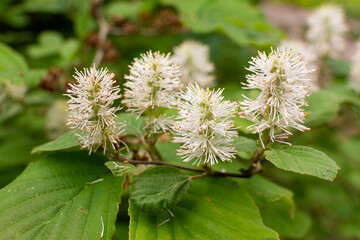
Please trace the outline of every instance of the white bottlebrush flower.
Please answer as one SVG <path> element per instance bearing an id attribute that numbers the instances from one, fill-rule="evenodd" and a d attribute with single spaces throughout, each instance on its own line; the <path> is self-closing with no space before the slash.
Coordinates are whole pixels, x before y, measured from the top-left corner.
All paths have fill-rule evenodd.
<path id="1" fill-rule="evenodd" d="M 339 6 L 331 4 L 325 4 L 316 9 L 307 19 L 308 30 L 306 34 L 306 37 L 309 42 L 314 45 L 314 48 L 320 56 L 327 55 L 333 57 L 337 57 L 343 50 L 345 46 L 345 35 L 348 28 L 345 20 L 345 16 L 342 8 Z"/>
<path id="2" fill-rule="evenodd" d="M 196 41 L 192 40 L 187 40 L 180 45 L 174 48 L 174 57 L 173 55 L 174 62 L 178 64 L 181 68 L 182 75 L 181 80 L 185 87 L 189 83 L 193 82 L 197 82 L 201 87 L 210 87 L 215 85 L 215 77 L 213 73 L 214 69 L 214 65 L 209 59 L 209 47 L 206 45 Z"/>
<path id="3" fill-rule="evenodd" d="M 83 148 L 89 148 L 89 155 L 93 151 L 97 150 L 99 146 L 104 147 L 104 154 L 107 148 L 107 143 L 111 144 L 115 149 L 118 145 L 119 141 L 118 135 L 124 130 L 125 124 L 116 121 L 117 116 L 115 114 L 121 107 L 112 107 L 115 100 L 121 98 L 119 86 L 115 86 L 116 82 L 113 80 L 114 74 L 103 68 L 98 71 L 94 65 L 91 69 L 84 69 L 83 72 L 76 70 L 74 77 L 77 81 L 77 84 L 70 84 L 70 88 L 67 92 L 66 96 L 70 97 L 67 103 L 68 105 L 67 111 L 69 112 L 68 124 L 73 129 L 81 130 L 81 134 L 78 134 L 82 147 Z"/>
<path id="4" fill-rule="evenodd" d="M 194 164 L 199 164 L 201 163 L 213 165 L 218 162 L 218 158 L 222 161 L 231 161 L 236 151 L 232 143 L 237 132 L 234 128 L 233 121 L 229 119 L 235 116 L 238 106 L 236 103 L 224 100 L 222 95 L 223 88 L 216 91 L 204 90 L 197 85 L 189 84 L 186 90 L 181 92 L 178 105 L 179 110 L 177 119 L 180 121 L 174 123 L 173 128 L 175 133 L 174 142 L 181 143 L 181 148 L 177 151 L 185 163 L 195 159 Z"/>
<path id="5" fill-rule="evenodd" d="M 318 69 L 319 61 L 319 57 L 316 52 L 312 45 L 300 41 L 292 40 L 287 40 L 282 42 L 278 48 L 279 51 L 283 51 L 286 49 L 292 50 L 301 55 L 301 56 L 307 63 L 308 68 L 313 69 Z M 309 85 L 309 91 L 312 92 L 316 91 L 319 89 L 318 76 L 319 71 L 313 71 L 309 77 L 310 78 Z"/>
<path id="6" fill-rule="evenodd" d="M 168 124 L 163 123 L 169 123 L 169 119 L 164 115 L 160 113 L 159 108 L 162 107 L 170 108 L 176 105 L 176 100 L 180 86 L 180 82 L 179 78 L 181 75 L 178 64 L 177 66 L 170 57 L 170 52 L 166 55 L 159 52 L 153 53 L 150 51 L 145 54 L 141 54 L 141 59 L 135 58 L 132 66 L 130 66 L 130 75 L 126 75 L 127 82 L 123 85 L 127 88 L 125 90 L 123 103 L 127 106 L 129 111 L 140 116 L 145 112 L 149 118 L 146 124 L 146 128 L 150 134 L 168 129 Z"/>
<path id="7" fill-rule="evenodd" d="M 272 142 L 276 141 L 281 142 L 291 134 L 289 127 L 297 129 L 301 131 L 310 130 L 302 124 L 305 118 L 305 114 L 301 107 L 306 105 L 305 99 L 309 94 L 307 90 L 309 80 L 308 76 L 312 71 L 308 69 L 306 63 L 301 56 L 290 50 L 285 49 L 284 51 L 272 50 L 269 55 L 259 52 L 259 56 L 251 60 L 250 67 L 246 69 L 254 73 L 247 75 L 247 81 L 245 89 L 260 89 L 261 91 L 258 97 L 254 100 L 245 97 L 245 101 L 241 102 L 242 116 L 255 124 L 248 127 L 254 133 L 258 133 L 264 147 L 262 139 L 262 134 L 265 130 L 269 130 L 269 137 Z"/>
<path id="8" fill-rule="evenodd" d="M 354 54 L 352 57 L 351 65 L 351 69 L 349 79 L 350 87 L 354 89 L 357 93 L 360 93 L 360 43 L 359 41 L 356 45 L 356 49 Z"/>

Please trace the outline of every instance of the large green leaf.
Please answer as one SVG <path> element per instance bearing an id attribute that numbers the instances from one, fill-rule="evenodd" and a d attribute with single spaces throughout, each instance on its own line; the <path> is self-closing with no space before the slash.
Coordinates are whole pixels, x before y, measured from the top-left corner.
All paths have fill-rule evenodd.
<path id="1" fill-rule="evenodd" d="M 129 213 L 131 218 L 130 223 L 130 239 L 134 240 L 176 239 L 200 239 L 217 240 L 221 239 L 225 240 L 234 239 L 250 240 L 278 239 L 277 233 L 267 227 L 263 224 L 257 207 L 249 197 L 236 183 L 229 179 L 221 178 L 208 178 L 204 179 L 195 179 L 192 187 L 187 196 L 169 211 L 156 215 L 151 215 L 141 211 L 130 201 Z"/>
<path id="2" fill-rule="evenodd" d="M 281 201 L 279 202 L 275 202 L 270 204 L 270 205 L 260 209 L 261 214 L 263 218 L 265 224 L 275 230 L 279 233 L 280 237 L 285 238 L 298 239 L 303 238 L 305 234 L 309 231 L 311 224 L 311 220 L 309 216 L 305 213 L 301 211 L 297 210 L 293 215 L 288 212 Z"/>
<path id="3" fill-rule="evenodd" d="M 284 202 L 290 213 L 294 211 L 295 207 L 293 199 L 293 193 L 289 190 L 274 183 L 261 176 L 257 175 L 252 177 L 249 179 L 234 179 L 243 189 L 247 191 L 254 201 L 258 207 L 263 207 L 267 205 L 272 202 L 281 200 Z"/>
<path id="4" fill-rule="evenodd" d="M 306 174 L 318 177 L 324 179 L 332 181 L 336 177 L 337 173 L 340 168 L 335 162 L 324 153 L 320 151 L 313 149 L 309 147 L 301 146 L 283 146 L 281 147 L 277 147 L 270 150 L 265 150 L 265 158 L 271 162 L 277 167 L 284 170 L 296 172 L 302 174 Z"/>
<path id="5" fill-rule="evenodd" d="M 79 141 L 76 135 L 75 135 L 78 131 L 74 130 L 68 132 L 54 140 L 41 145 L 34 148 L 31 153 L 36 153 L 47 152 L 63 150 L 69 149 L 74 147 L 79 146 Z"/>
<path id="6" fill-rule="evenodd" d="M 0 191 L 0 239 L 99 239 L 101 235 L 105 239 L 110 239 L 115 230 L 115 222 L 121 195 L 124 177 L 113 177 L 104 166 L 99 156 L 91 158 L 84 154 L 72 154 L 54 155 L 32 164 L 14 181 Z"/>
<path id="7" fill-rule="evenodd" d="M 165 166 L 160 166 L 156 167 L 152 167 L 141 173 L 133 182 L 130 194 L 130 198 L 136 207 L 142 211 L 154 214 L 165 211 L 178 203 L 187 193 L 192 183 L 191 179 L 176 168 Z"/>

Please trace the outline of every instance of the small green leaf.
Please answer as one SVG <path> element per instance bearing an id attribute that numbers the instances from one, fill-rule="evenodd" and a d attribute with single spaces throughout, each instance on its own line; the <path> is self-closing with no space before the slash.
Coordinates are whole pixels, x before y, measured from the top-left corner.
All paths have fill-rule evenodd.
<path id="1" fill-rule="evenodd" d="M 117 176 L 122 176 L 125 174 L 130 174 L 134 173 L 135 169 L 135 166 L 131 164 L 125 164 L 118 161 L 107 161 L 109 162 L 105 162 L 105 166 L 109 169 L 110 169 L 113 175 L 119 177 Z"/>
<path id="2" fill-rule="evenodd" d="M 284 170 L 296 172 L 302 174 L 306 174 L 318 177 L 327 180 L 333 181 L 337 174 L 339 167 L 335 162 L 324 153 L 320 151 L 313 149 L 309 147 L 301 146 L 284 146 L 278 147 L 265 151 L 265 158 L 271 162 L 277 167 Z"/>
<path id="3" fill-rule="evenodd" d="M 75 134 L 79 131 L 74 130 L 70 131 L 54 140 L 36 147 L 31 151 L 32 154 L 35 153 L 47 152 L 63 150 L 69 149 L 74 147 L 79 146 L 79 141 Z"/>
<path id="4" fill-rule="evenodd" d="M 192 182 L 189 177 L 184 174 L 178 169 L 166 166 L 161 166 L 157 167 L 152 167 L 143 172 L 134 180 L 130 194 L 130 198 L 139 210 L 153 214 L 159 213 L 174 206 L 187 194 Z"/>
<path id="5" fill-rule="evenodd" d="M 251 240 L 278 239 L 277 233 L 265 226 L 262 222 L 259 211 L 256 206 L 247 193 L 240 188 L 235 182 L 230 179 L 222 178 L 208 178 L 195 179 L 192 187 L 184 199 L 168 211 L 154 215 L 149 214 L 141 211 L 135 207 L 134 203 L 130 198 L 130 206 L 129 210 L 130 220 L 130 240 L 138 240 L 149 239 L 153 240 L 172 239 L 198 239 L 217 240 L 221 239 L 228 240 L 238 239 L 245 240 Z"/>
<path id="6" fill-rule="evenodd" d="M 36 44 L 30 45 L 28 49 L 28 52 L 31 57 L 36 59 L 58 54 L 58 53 L 63 42 L 63 37 L 59 32 L 53 31 L 45 31 L 41 33 L 40 33 L 38 37 L 38 43 Z"/>
<path id="7" fill-rule="evenodd" d="M 134 18 L 138 16 L 143 8 L 144 2 L 138 1 L 140 2 L 112 2 L 106 5 L 105 9 L 104 10 L 106 16 L 110 19 L 116 16 L 122 18 Z"/>
<path id="8" fill-rule="evenodd" d="M 98 156 L 89 157 L 85 154 L 72 154 L 58 154 L 47 157 L 40 161 L 30 164 L 26 170 L 15 180 L 0 191 L 0 239 L 82 239 L 98 239 L 102 238 L 110 240 L 115 230 L 115 222 L 122 191 L 122 187 L 125 177 L 113 177 L 103 165 Z"/>
<path id="9" fill-rule="evenodd" d="M 309 216 L 305 213 L 297 209 L 293 215 L 289 213 L 280 200 L 279 202 L 275 202 L 270 204 L 270 205 L 260 209 L 261 214 L 265 225 L 273 229 L 279 233 L 280 237 L 284 238 L 299 239 L 303 239 L 304 235 L 309 231 L 311 224 L 311 220 Z"/>

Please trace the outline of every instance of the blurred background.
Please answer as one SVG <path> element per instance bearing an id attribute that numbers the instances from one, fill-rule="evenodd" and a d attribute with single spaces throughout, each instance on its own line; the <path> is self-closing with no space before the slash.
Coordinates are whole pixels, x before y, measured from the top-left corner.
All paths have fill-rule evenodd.
<path id="1" fill-rule="evenodd" d="M 312 94 L 309 98 L 308 117 L 305 124 L 313 129 L 303 134 L 296 133 L 291 140 L 295 144 L 310 146 L 323 151 L 333 158 L 342 169 L 334 182 L 328 182 L 311 177 L 281 171 L 269 164 L 265 165 L 264 175 L 293 192 L 296 206 L 295 216 L 284 210 L 285 203 L 278 201 L 261 209 L 265 224 L 276 230 L 283 239 L 360 239 L 360 83 L 360 71 L 360 49 L 357 45 L 360 35 L 360 0 L 339 0 L 335 1 L 313 0 L 162 0 L 127 1 L 104 0 L 0 0 L 0 188 L 9 183 L 32 161 L 39 157 L 30 153 L 32 148 L 67 132 L 64 92 L 72 79 L 74 68 L 90 67 L 93 63 L 107 67 L 116 74 L 117 81 L 122 85 L 124 81 L 124 74 L 128 74 L 128 67 L 135 57 L 148 50 L 170 52 L 185 40 L 192 39 L 208 45 L 210 49 L 210 58 L 215 66 L 216 87 L 225 87 L 224 93 L 227 98 L 238 101 L 243 99 L 242 94 L 246 94 L 241 87 L 247 73 L 248 61 L 260 51 L 268 51 L 279 46 L 300 46 L 298 50 L 317 71 L 313 75 L 317 82 L 311 88 Z M 310 29 L 318 23 L 308 20 L 313 16 L 324 14 L 316 11 L 325 4 L 332 4 L 343 13 L 343 20 L 328 18 L 331 28 L 324 39 L 330 39 L 333 34 L 340 34 L 340 38 L 330 42 L 328 51 L 317 52 L 325 43 L 317 43 L 309 34 Z M 241 134 L 257 139 L 246 130 L 246 122 L 239 119 L 237 123 L 241 128 Z M 116 231 L 115 239 L 120 238 L 126 229 Z M 332 33 L 331 29 L 336 29 L 338 33 Z M 331 52 L 340 46 L 335 53 Z"/>

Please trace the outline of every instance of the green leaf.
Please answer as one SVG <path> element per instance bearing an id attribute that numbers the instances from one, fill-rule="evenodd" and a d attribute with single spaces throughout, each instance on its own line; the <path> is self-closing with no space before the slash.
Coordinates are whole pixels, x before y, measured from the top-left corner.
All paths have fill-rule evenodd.
<path id="1" fill-rule="evenodd" d="M 150 215 L 139 210 L 134 205 L 133 201 L 130 200 L 130 206 L 129 210 L 130 218 L 130 240 L 145 239 L 149 240 L 162 239 L 205 239 L 209 240 L 228 239 L 256 240 L 273 239 L 278 239 L 277 233 L 265 226 L 262 222 L 258 209 L 249 196 L 234 182 L 229 178 L 210 178 L 195 179 L 191 189 L 185 198 L 167 212 L 156 215 Z"/>
<path id="2" fill-rule="evenodd" d="M 125 131 L 121 134 L 128 134 L 138 136 L 144 136 L 146 133 L 143 128 L 144 128 L 145 118 L 143 117 L 139 117 L 139 118 L 135 115 L 127 113 L 121 113 L 117 114 L 117 120 L 122 122 L 125 121 L 127 125 Z"/>
<path id="3" fill-rule="evenodd" d="M 279 32 L 265 21 L 259 9 L 252 5 L 248 1 L 228 0 L 226 2 L 219 0 L 203 0 L 199 1 L 185 0 L 180 1 L 174 0 L 162 0 L 163 3 L 167 5 L 172 5 L 176 7 L 184 24 L 188 26 L 190 30 L 196 33 L 208 33 L 219 30 L 226 34 L 236 43 L 241 45 L 248 44 L 268 44 L 274 40 L 271 39 L 273 35 L 279 35 Z"/>
<path id="4" fill-rule="evenodd" d="M 110 19 L 115 16 L 123 18 L 134 18 L 138 16 L 143 8 L 144 2 L 112 2 L 108 4 L 107 4 L 105 8 L 104 9 L 105 15 Z"/>
<path id="5" fill-rule="evenodd" d="M 41 33 L 40 33 L 38 37 L 38 43 L 33 45 L 29 45 L 28 52 L 31 57 L 37 59 L 46 57 L 57 54 L 61 48 L 61 46 L 64 40 L 62 35 L 58 32 L 54 31 L 45 31 Z"/>
<path id="6" fill-rule="evenodd" d="M 235 139 L 234 144 L 237 151 L 253 151 L 257 149 L 256 141 L 250 138 L 242 137 L 244 136 L 240 136 L 236 138 Z"/>
<path id="7" fill-rule="evenodd" d="M 261 214 L 263 218 L 264 224 L 268 226 L 277 231 L 282 238 L 302 239 L 309 230 L 311 225 L 311 220 L 309 216 L 305 213 L 297 210 L 293 216 L 290 214 L 281 202 L 276 202 L 272 203 L 268 206 L 260 209 Z"/>
<path id="8" fill-rule="evenodd" d="M 82 39 L 84 38 L 98 27 L 95 19 L 92 17 L 91 12 L 91 4 L 92 3 L 87 0 L 79 0 L 77 1 L 76 2 L 76 12 L 74 15 L 74 30 L 77 36 Z"/>
<path id="9" fill-rule="evenodd" d="M 113 175 L 117 177 L 119 176 L 123 176 L 125 174 L 130 174 L 134 173 L 135 169 L 135 166 L 131 164 L 125 164 L 118 161 L 107 161 L 109 162 L 105 162 L 105 166 L 109 169 L 110 169 Z"/>
<path id="10" fill-rule="evenodd" d="M 191 179 L 176 168 L 165 166 L 159 166 L 157 167 L 152 167 L 141 173 L 133 182 L 130 194 L 130 198 L 133 202 L 135 207 L 144 212 L 152 214 L 159 213 L 176 205 L 187 193 L 192 183 Z"/>
<path id="11" fill-rule="evenodd" d="M 129 239 L 128 233 L 129 231 L 129 223 L 127 222 L 122 222 L 118 223 L 117 221 L 116 226 L 116 230 L 114 235 L 112 239 L 113 240 L 124 240 Z"/>
<path id="12" fill-rule="evenodd" d="M 18 135 L 17 137 L 9 139 L 0 145 L 0 169 L 5 169 L 11 166 L 23 166 L 27 163 L 34 159 L 34 156 L 30 156 L 31 149 L 36 146 L 37 142 L 29 136 L 23 135 L 24 136 Z"/>
<path id="13" fill-rule="evenodd" d="M 335 162 L 324 153 L 320 151 L 313 149 L 309 147 L 301 146 L 283 146 L 274 148 L 265 151 L 265 158 L 271 162 L 277 167 L 284 170 L 296 172 L 302 174 L 306 174 L 318 177 L 327 180 L 333 181 L 337 174 L 339 167 Z"/>
<path id="14" fill-rule="evenodd" d="M 71 38 L 64 42 L 59 50 L 59 52 L 62 58 L 62 62 L 64 66 L 67 66 L 72 63 L 70 62 L 77 56 L 76 54 L 80 46 L 80 42 L 77 39 Z"/>
<path id="15" fill-rule="evenodd" d="M 0 190 L 0 239 L 95 239 L 99 239 L 102 234 L 104 239 L 111 239 L 115 229 L 115 222 L 121 195 L 124 177 L 113 177 L 103 165 L 98 156 L 89 157 L 83 154 L 57 154 L 31 164 L 18 178 L 6 187 Z"/>
<path id="16" fill-rule="evenodd" d="M 252 198 L 258 207 L 262 207 L 266 206 L 272 202 L 282 200 L 286 205 L 289 212 L 293 213 L 295 209 L 295 206 L 293 198 L 293 193 L 289 190 L 272 182 L 264 177 L 256 175 L 248 179 L 234 179 Z"/>
<path id="17" fill-rule="evenodd" d="M 336 118 L 339 111 L 342 103 L 347 102 L 355 104 L 359 102 L 354 90 L 348 88 L 342 83 L 338 83 L 334 82 L 332 87 L 327 89 L 322 89 L 316 92 L 312 93 L 310 97 L 307 98 L 309 106 L 305 108 L 305 111 L 309 112 L 309 115 L 305 122 L 305 125 L 318 125 L 326 123 L 331 121 Z"/>
<path id="18" fill-rule="evenodd" d="M 360 143 L 360 137 L 356 137 L 354 138 L 343 140 L 340 143 L 340 148 L 345 155 L 352 159 L 353 159 L 359 163 L 360 163 L 360 147 L 359 149 Z"/>
<path id="19" fill-rule="evenodd" d="M 36 147 L 31 151 L 32 155 L 34 153 L 48 152 L 55 151 L 64 150 L 72 148 L 79 146 L 79 141 L 76 135 L 79 132 L 75 130 L 71 131 L 70 131 L 54 140 Z"/>
<path id="20" fill-rule="evenodd" d="M 3 81 L 9 80 L 11 83 L 15 84 L 19 84 L 23 82 L 24 82 L 24 75 L 28 70 L 28 66 L 23 56 L 18 53 L 11 48 L 4 44 L 0 43 L 0 80 Z"/>
<path id="21" fill-rule="evenodd" d="M 38 85 L 43 77 L 47 74 L 47 69 L 31 69 L 26 73 L 25 77 L 25 81 L 26 86 L 30 87 L 34 87 Z"/>

